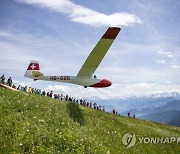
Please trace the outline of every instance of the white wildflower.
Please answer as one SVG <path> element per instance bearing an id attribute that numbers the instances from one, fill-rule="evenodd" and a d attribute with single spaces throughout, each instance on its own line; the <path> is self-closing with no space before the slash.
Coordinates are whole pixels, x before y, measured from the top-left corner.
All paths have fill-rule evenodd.
<path id="1" fill-rule="evenodd" d="M 46 122 L 44 120 L 40 119 L 39 122 Z"/>

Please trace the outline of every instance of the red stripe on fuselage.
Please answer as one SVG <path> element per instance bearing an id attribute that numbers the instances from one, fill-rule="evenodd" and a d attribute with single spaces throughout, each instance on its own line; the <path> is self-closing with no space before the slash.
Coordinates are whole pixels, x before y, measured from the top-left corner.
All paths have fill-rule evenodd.
<path id="1" fill-rule="evenodd" d="M 112 85 L 111 81 L 104 79 L 99 82 L 95 84 L 91 85 L 90 86 L 90 87 L 94 87 L 99 88 L 108 87 Z"/>

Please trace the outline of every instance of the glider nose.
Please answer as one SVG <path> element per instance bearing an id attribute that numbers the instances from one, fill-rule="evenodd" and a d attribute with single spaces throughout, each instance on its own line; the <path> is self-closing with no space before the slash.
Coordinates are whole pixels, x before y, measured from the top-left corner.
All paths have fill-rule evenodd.
<path id="1" fill-rule="evenodd" d="M 112 85 L 112 82 L 106 79 L 101 80 L 103 81 L 105 87 L 108 87 Z"/>
<path id="2" fill-rule="evenodd" d="M 92 87 L 101 88 L 108 87 L 112 85 L 111 81 L 107 80 L 108 79 L 104 79 L 99 82 L 95 84 L 89 86 Z"/>

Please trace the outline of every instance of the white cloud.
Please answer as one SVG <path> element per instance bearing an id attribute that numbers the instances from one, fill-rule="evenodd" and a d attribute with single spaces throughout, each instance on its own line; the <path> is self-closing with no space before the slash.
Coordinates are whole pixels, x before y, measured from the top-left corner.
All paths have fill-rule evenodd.
<path id="1" fill-rule="evenodd" d="M 109 15 L 95 11 L 86 7 L 79 5 L 78 5 L 73 2 L 69 0 L 24 0 L 15 0 L 18 2 L 27 4 L 32 5 L 38 6 L 42 8 L 46 8 L 50 10 L 51 11 L 53 11 L 67 15 L 67 16 L 71 21 L 80 23 L 87 24 L 93 26 L 128 26 L 137 23 L 141 24 L 142 22 L 142 20 L 134 14 L 126 13 L 128 12 L 114 13 Z"/>
<path id="2" fill-rule="evenodd" d="M 170 58 L 173 58 L 174 57 L 174 53 L 172 52 L 160 50 L 160 51 L 157 52 L 161 55 L 164 55 Z"/>
<path id="3" fill-rule="evenodd" d="M 160 64 L 165 64 L 167 62 L 164 60 L 158 60 L 157 63 Z"/>
<path id="4" fill-rule="evenodd" d="M 10 70 L 15 72 L 20 71 L 21 71 L 24 66 L 25 63 L 27 62 L 28 58 L 31 59 L 31 56 L 27 55 L 26 54 L 27 48 L 25 51 L 21 46 L 9 44 L 10 43 L 0 42 L 0 47 L 2 51 L 2 55 L 4 55 L 0 57 L 0 69 L 5 70 Z M 27 67 L 26 65 L 25 68 Z"/>
<path id="5" fill-rule="evenodd" d="M 12 34 L 5 31 L 0 30 L 0 37 L 9 38 L 13 38 L 14 40 L 14 36 Z"/>
<path id="6" fill-rule="evenodd" d="M 180 65 L 174 65 L 171 67 L 175 68 L 180 69 Z"/>

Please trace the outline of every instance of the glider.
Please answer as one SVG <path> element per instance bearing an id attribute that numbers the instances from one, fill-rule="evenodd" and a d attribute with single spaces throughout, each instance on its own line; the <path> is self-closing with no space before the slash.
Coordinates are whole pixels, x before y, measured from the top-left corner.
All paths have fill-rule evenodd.
<path id="1" fill-rule="evenodd" d="M 109 27 L 105 33 L 96 45 L 87 58 L 85 62 L 78 73 L 77 76 L 44 76 L 40 71 L 40 66 L 38 62 L 39 61 L 31 61 L 24 75 L 26 77 L 36 80 L 42 80 L 49 81 L 62 82 L 75 84 L 84 86 L 85 88 L 90 87 L 100 88 L 107 87 L 111 86 L 112 82 L 106 79 L 97 79 L 96 75 L 93 75 L 99 65 L 107 52 L 121 29 L 118 27 Z"/>

